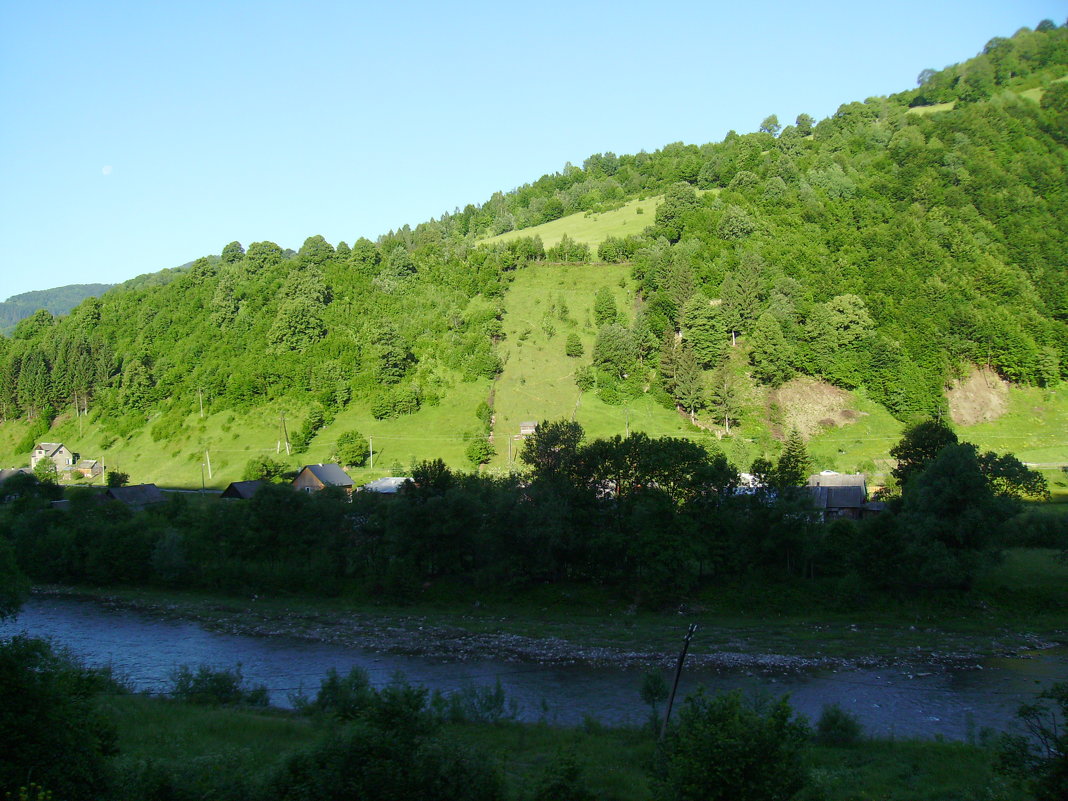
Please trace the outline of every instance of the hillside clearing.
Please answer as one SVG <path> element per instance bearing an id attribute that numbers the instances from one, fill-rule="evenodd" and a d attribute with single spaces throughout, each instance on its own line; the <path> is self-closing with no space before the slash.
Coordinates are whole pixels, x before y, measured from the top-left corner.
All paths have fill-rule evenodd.
<path id="1" fill-rule="evenodd" d="M 623 237 L 640 234 L 642 230 L 654 222 L 656 208 L 663 199 L 662 195 L 632 200 L 614 210 L 603 212 L 580 212 L 540 225 L 513 231 L 483 240 L 487 244 L 510 241 L 517 238 L 539 236 L 546 248 L 556 245 L 565 234 L 576 241 L 590 245 L 593 250 L 608 236 Z"/>

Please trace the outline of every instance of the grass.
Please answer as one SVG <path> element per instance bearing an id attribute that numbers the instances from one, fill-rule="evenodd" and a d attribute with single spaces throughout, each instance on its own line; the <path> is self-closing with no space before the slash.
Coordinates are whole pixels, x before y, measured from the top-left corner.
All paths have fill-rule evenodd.
<path id="1" fill-rule="evenodd" d="M 291 753 L 314 743 L 321 731 L 320 726 L 289 713 L 272 710 L 247 710 L 203 707 L 140 696 L 120 696 L 108 700 L 108 708 L 118 722 L 120 754 L 117 759 L 121 772 L 150 763 L 166 765 L 183 783 L 184 789 L 219 790 L 259 784 Z M 809 746 L 804 755 L 805 767 L 818 796 L 833 801 L 866 798 L 912 801 L 958 798 L 1021 798 L 1021 793 L 992 772 L 993 754 L 989 749 L 962 742 L 864 740 L 850 747 Z M 595 798 L 619 801 L 642 801 L 652 796 L 650 771 L 656 747 L 648 730 L 605 728 L 592 719 L 583 726 L 570 728 L 508 722 L 495 724 L 449 724 L 442 731 L 446 739 L 487 752 L 505 777 L 510 798 L 525 798 L 557 755 L 570 753 L 582 770 L 581 781 Z"/>
<path id="2" fill-rule="evenodd" d="M 628 201 L 618 209 L 604 212 L 579 212 L 544 224 L 510 232 L 482 240 L 487 243 L 505 242 L 518 238 L 540 236 L 546 249 L 556 245 L 566 233 L 572 240 L 588 244 L 595 252 L 598 245 L 610 235 L 620 238 L 641 233 L 644 228 L 654 223 L 656 208 L 662 200 L 662 195 Z"/>
<path id="3" fill-rule="evenodd" d="M 917 106 L 909 108 L 906 113 L 921 115 L 926 115 L 951 110 L 955 107 L 955 101 L 948 101 L 950 102 L 934 104 L 923 106 Z"/>
<path id="4" fill-rule="evenodd" d="M 592 308 L 595 294 L 604 287 L 612 291 L 618 310 L 627 317 L 633 317 L 634 295 L 629 266 L 614 264 L 538 265 L 517 271 L 506 297 L 505 338 L 499 347 L 505 368 L 494 385 L 494 439 L 498 454 L 493 466 L 499 469 L 509 466 L 509 439 L 513 463 L 520 441 L 516 440 L 521 422 L 563 419 L 575 419 L 585 428 L 587 439 L 626 433 L 627 428 L 644 431 L 650 435 L 692 436 L 692 428 L 672 410 L 668 410 L 643 397 L 628 405 L 612 406 L 601 402 L 593 392 L 581 393 L 573 380 L 576 368 L 589 363 L 596 336 Z M 583 345 L 583 356 L 575 359 L 565 355 L 565 342 L 573 332 Z"/>
<path id="5" fill-rule="evenodd" d="M 893 417 L 882 407 L 854 392 L 852 409 L 860 413 L 855 421 L 847 425 L 826 429 L 808 441 L 808 450 L 815 470 L 836 470 L 840 472 L 866 472 L 878 477 L 888 473 L 890 466 L 888 450 L 900 440 L 904 425 Z"/>

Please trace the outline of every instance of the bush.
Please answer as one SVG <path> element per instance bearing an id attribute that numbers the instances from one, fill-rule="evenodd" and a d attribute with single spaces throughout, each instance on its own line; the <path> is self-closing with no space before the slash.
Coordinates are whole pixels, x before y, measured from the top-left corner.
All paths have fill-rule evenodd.
<path id="1" fill-rule="evenodd" d="M 276 481 L 287 471 L 286 465 L 267 456 L 259 456 L 252 459 L 247 462 L 243 472 L 242 479 L 247 481 L 253 480 Z"/>
<path id="2" fill-rule="evenodd" d="M 502 778 L 481 754 L 446 744 L 437 735 L 441 720 L 428 710 L 426 689 L 411 686 L 399 678 L 380 690 L 371 687 L 365 672 L 355 668 L 345 679 L 332 670 L 323 681 L 314 702 L 295 698 L 295 704 L 302 712 L 332 717 L 346 724 L 315 747 L 290 757 L 270 782 L 267 797 L 281 799 L 349 799 L 400 801 L 407 799 L 423 801 L 495 801 L 504 797 Z"/>
<path id="3" fill-rule="evenodd" d="M 106 473 L 105 479 L 107 487 L 114 488 L 125 486 L 129 481 L 129 476 L 127 473 L 113 470 Z"/>
<path id="4" fill-rule="evenodd" d="M 172 689 L 171 694 L 174 698 L 191 703 L 210 705 L 236 705 L 267 706 L 269 702 L 269 692 L 264 684 L 253 688 L 245 687 L 240 663 L 233 670 L 214 669 L 206 665 L 200 665 L 194 673 L 186 664 L 171 672 Z"/>
<path id="5" fill-rule="evenodd" d="M 1068 683 L 1058 683 L 1039 694 L 1037 703 L 1022 705 L 1016 714 L 1026 733 L 1020 734 L 1003 734 L 998 747 L 997 770 L 1023 782 L 1038 801 L 1062 801 L 1068 797 Z"/>
<path id="6" fill-rule="evenodd" d="M 664 801 L 775 801 L 791 798 L 806 786 L 808 779 L 801 763 L 801 753 L 808 736 L 808 727 L 795 717 L 785 696 L 765 712 L 745 704 L 739 691 L 710 698 L 700 691 L 687 700 L 660 747 L 654 777 L 655 797 Z"/>
<path id="7" fill-rule="evenodd" d="M 582 781 L 582 768 L 577 762 L 572 754 L 558 754 L 548 766 L 536 784 L 533 795 L 533 801 L 594 801 L 594 796 Z"/>
<path id="8" fill-rule="evenodd" d="M 858 743 L 862 736 L 862 727 L 856 716 L 846 712 L 836 703 L 824 705 L 816 727 L 816 741 L 822 745 L 835 746 L 846 746 Z"/>
<path id="9" fill-rule="evenodd" d="M 17 635 L 0 644 L 0 741 L 3 755 L 0 759 L 0 792 L 15 795 L 32 780 L 54 797 L 74 801 L 109 797 L 112 770 L 109 758 L 116 753 L 116 733 L 113 723 L 102 715 L 95 701 L 96 693 L 114 688 L 103 673 L 86 669 L 61 654 L 56 653 L 46 641 Z"/>

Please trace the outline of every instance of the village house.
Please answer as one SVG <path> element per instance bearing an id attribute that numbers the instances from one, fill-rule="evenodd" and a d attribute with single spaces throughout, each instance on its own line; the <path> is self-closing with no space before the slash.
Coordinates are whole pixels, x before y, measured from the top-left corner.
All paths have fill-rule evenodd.
<path id="1" fill-rule="evenodd" d="M 135 510 L 139 510 L 151 505 L 166 502 L 166 498 L 158 487 L 154 484 L 148 484 L 134 485 L 108 488 L 104 494 L 107 499 L 118 501 Z"/>
<path id="2" fill-rule="evenodd" d="M 840 518 L 857 520 L 883 510 L 885 504 L 868 501 L 866 479 L 863 474 L 841 474 L 834 471 L 825 471 L 809 477 L 807 488 L 812 495 L 814 503 L 824 521 Z"/>
<path id="3" fill-rule="evenodd" d="M 308 492 L 316 492 L 331 487 L 340 487 L 351 497 L 354 485 L 353 481 L 338 464 L 334 463 L 305 465 L 291 484 L 297 490 Z"/>
<path id="4" fill-rule="evenodd" d="M 73 468 L 72 472 L 76 472 L 80 474 L 85 478 L 94 479 L 102 475 L 104 471 L 103 465 L 99 460 L 87 459 L 81 459 Z"/>
<path id="5" fill-rule="evenodd" d="M 248 480 L 246 481 L 239 481 L 230 483 L 221 495 L 222 498 L 247 500 L 253 497 L 267 482 L 260 480 Z"/>
<path id="6" fill-rule="evenodd" d="M 520 423 L 519 430 L 520 428 L 520 436 L 523 437 L 532 436 L 536 431 L 539 424 L 535 421 L 525 421 Z"/>
<path id="7" fill-rule="evenodd" d="M 30 463 L 31 469 L 37 468 L 38 463 L 49 459 L 55 467 L 57 473 L 63 473 L 70 472 L 79 458 L 78 454 L 72 452 L 61 443 L 39 443 L 34 447 L 30 457 Z"/>

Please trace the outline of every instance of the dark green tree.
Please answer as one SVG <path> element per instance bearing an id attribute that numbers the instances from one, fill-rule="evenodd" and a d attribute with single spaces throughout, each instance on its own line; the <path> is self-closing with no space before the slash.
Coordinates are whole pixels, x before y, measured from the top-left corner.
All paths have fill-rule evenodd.
<path id="1" fill-rule="evenodd" d="M 904 488 L 912 477 L 922 472 L 945 447 L 959 443 L 957 436 L 948 425 L 939 419 L 921 422 L 905 430 L 900 441 L 890 449 L 890 456 L 896 460 L 898 464 L 891 471 L 899 486 Z"/>
<path id="2" fill-rule="evenodd" d="M 240 242 L 234 241 L 228 244 L 222 249 L 221 260 L 224 264 L 233 264 L 243 259 L 245 255 L 245 250 Z"/>
<path id="3" fill-rule="evenodd" d="M 538 425 L 534 434 L 528 436 L 524 442 L 520 454 L 520 460 L 531 467 L 538 478 L 564 478 L 573 474 L 577 453 L 584 437 L 583 428 L 577 422 L 560 420 L 560 421 L 543 421 Z"/>
<path id="4" fill-rule="evenodd" d="M 801 487 L 806 485 L 812 466 L 803 437 L 797 430 L 793 430 L 788 435 L 775 466 L 773 477 L 774 484 L 781 488 Z"/>
<path id="5" fill-rule="evenodd" d="M 336 444 L 334 454 L 338 463 L 348 466 L 362 466 L 367 460 L 370 454 L 370 448 L 368 440 L 358 431 L 350 430 L 339 435 Z"/>
<path id="6" fill-rule="evenodd" d="M 792 364 L 793 354 L 791 345 L 787 342 L 777 318 L 765 311 L 757 320 L 748 336 L 749 352 L 749 362 L 753 369 L 753 377 L 764 384 L 777 387 L 790 379 L 793 374 Z"/>
<path id="7" fill-rule="evenodd" d="M 117 737 L 114 724 L 100 712 L 95 696 L 107 686 L 102 677 L 55 653 L 46 641 L 18 635 L 0 643 L 0 736 L 4 744 L 4 755 L 0 762 L 0 789 L 16 797 L 20 789 L 35 784 L 56 798 L 91 801 L 110 796 L 112 772 L 110 757 L 116 753 Z"/>
<path id="8" fill-rule="evenodd" d="M 594 301 L 593 310 L 595 325 L 600 328 L 601 327 L 614 324 L 618 322 L 618 313 L 613 294 L 610 288 L 603 287 L 597 291 Z"/>
<path id="9" fill-rule="evenodd" d="M 794 714 L 785 697 L 761 711 L 745 703 L 739 690 L 729 694 L 709 697 L 702 692 L 688 698 L 679 713 L 678 722 L 671 727 L 657 757 L 654 775 L 654 797 L 663 801 L 786 801 L 797 796 L 809 782 L 801 759 L 809 734 L 807 725 Z"/>
<path id="10" fill-rule="evenodd" d="M 772 114 L 765 118 L 760 124 L 759 131 L 763 133 L 767 133 L 773 136 L 777 136 L 781 129 L 777 115 Z"/>
<path id="11" fill-rule="evenodd" d="M 489 462 L 496 454 L 494 447 L 486 437 L 477 437 L 471 440 L 471 441 L 466 449 L 465 454 L 471 466 L 476 469 L 480 466 Z"/>

